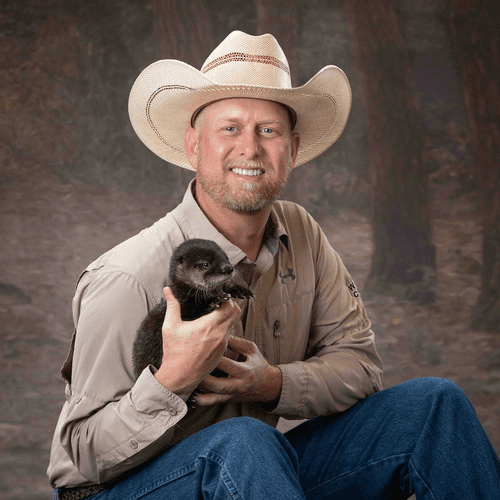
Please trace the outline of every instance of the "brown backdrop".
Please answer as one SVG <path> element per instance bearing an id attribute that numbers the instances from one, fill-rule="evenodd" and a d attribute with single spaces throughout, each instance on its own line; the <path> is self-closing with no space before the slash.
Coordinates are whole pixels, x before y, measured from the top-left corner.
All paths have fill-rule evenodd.
<path id="1" fill-rule="evenodd" d="M 391 295 L 363 294 L 386 369 L 386 387 L 414 377 L 433 375 L 454 379 L 468 393 L 495 448 L 500 451 L 500 335 L 468 328 L 480 294 L 482 264 L 481 187 L 474 166 L 472 132 L 463 96 L 460 52 L 450 24 L 448 2 L 398 0 L 374 2 L 382 7 L 370 11 L 365 28 L 359 26 L 341 1 L 323 0 L 234 1 L 136 0 L 45 0 L 41 2 L 11 0 L 0 5 L 0 225 L 4 242 L 0 248 L 0 352 L 1 360 L 0 423 L 0 490 L 4 499 L 51 499 L 45 473 L 53 430 L 63 399 L 63 385 L 57 372 L 64 359 L 72 329 L 71 300 L 77 275 L 93 258 L 158 219 L 179 202 L 192 174 L 158 159 L 136 138 L 127 117 L 127 93 L 143 67 L 160 58 L 177 58 L 199 68 L 211 50 L 234 28 L 253 34 L 273 32 L 288 55 L 295 86 L 303 84 L 326 64 L 336 64 L 348 74 L 353 90 L 353 108 L 345 132 L 335 146 L 309 164 L 296 169 L 284 197 L 302 204 L 321 222 L 334 247 L 339 251 L 362 291 L 368 278 L 376 246 L 377 218 L 387 222 L 373 200 L 387 189 L 405 189 L 400 205 L 422 190 L 425 198 L 423 223 L 431 229 L 429 244 L 434 248 L 434 266 L 428 266 L 434 301 L 407 301 L 399 283 L 391 287 Z M 411 182 L 396 174 L 387 176 L 388 187 L 381 188 L 373 162 L 378 159 L 388 168 L 391 154 L 398 159 L 397 172 L 414 175 Z M 372 38 L 386 41 L 363 61 L 359 49 Z M 373 141 L 374 119 L 384 124 L 382 141 Z M 392 16 L 381 16 L 382 8 L 390 10 Z M 498 87 L 489 90 L 498 98 Z"/>

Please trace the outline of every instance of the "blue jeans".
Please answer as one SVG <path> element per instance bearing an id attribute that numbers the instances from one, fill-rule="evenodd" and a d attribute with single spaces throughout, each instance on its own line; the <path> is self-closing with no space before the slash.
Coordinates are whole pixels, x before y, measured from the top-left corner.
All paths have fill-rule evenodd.
<path id="1" fill-rule="evenodd" d="M 448 499 L 487 500 L 500 499 L 500 461 L 484 432 L 469 401 L 461 389 L 449 380 L 424 378 L 410 381 L 372 395 L 344 412 L 312 419 L 284 434 L 257 420 L 244 417 L 227 420 L 209 427 L 174 446 L 110 489 L 91 496 L 91 500 L 176 499 L 184 500 L 207 499 L 284 500 L 305 499 L 406 499 L 415 492 L 417 499 L 443 500 Z"/>

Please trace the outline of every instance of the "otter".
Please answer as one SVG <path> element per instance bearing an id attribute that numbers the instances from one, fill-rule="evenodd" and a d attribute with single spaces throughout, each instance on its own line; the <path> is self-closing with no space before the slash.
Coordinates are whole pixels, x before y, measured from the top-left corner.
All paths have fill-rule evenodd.
<path id="1" fill-rule="evenodd" d="M 236 283 L 236 273 L 226 254 L 218 244 L 211 240 L 199 239 L 191 239 L 182 243 L 175 249 L 170 262 L 168 282 L 173 294 L 179 302 L 181 307 L 181 320 L 186 321 L 191 321 L 211 312 L 232 297 L 247 299 L 253 297 L 253 293 L 246 287 Z M 147 365 L 151 364 L 158 369 L 161 363 L 163 355 L 162 328 L 167 307 L 165 298 L 158 305 L 149 312 L 143 320 L 137 332 L 133 347 L 133 360 L 134 372 L 136 379 Z"/>

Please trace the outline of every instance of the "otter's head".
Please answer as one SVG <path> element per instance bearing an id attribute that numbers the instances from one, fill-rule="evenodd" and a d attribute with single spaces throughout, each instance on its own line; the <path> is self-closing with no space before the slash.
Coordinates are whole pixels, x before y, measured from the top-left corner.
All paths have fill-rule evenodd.
<path id="1" fill-rule="evenodd" d="M 170 279 L 189 287 L 202 290 L 206 292 L 216 291 L 233 277 L 235 272 L 225 252 L 214 241 L 199 239 L 192 239 L 183 243 L 177 248 L 172 257 L 170 268 Z"/>

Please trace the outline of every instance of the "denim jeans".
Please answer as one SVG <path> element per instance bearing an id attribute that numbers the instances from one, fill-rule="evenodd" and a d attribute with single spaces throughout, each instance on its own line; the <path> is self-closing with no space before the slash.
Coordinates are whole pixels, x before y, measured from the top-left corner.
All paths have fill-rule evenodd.
<path id="1" fill-rule="evenodd" d="M 487 500 L 500 499 L 500 461 L 484 432 L 469 401 L 461 389 L 451 381 L 433 378 L 424 378 L 407 382 L 375 394 L 361 401 L 345 412 L 314 418 L 283 434 L 257 420 L 245 417 L 235 418 L 215 424 L 175 445 L 108 490 L 88 497 L 93 500 L 172 499 L 184 500 L 207 499 L 284 500 L 305 499 L 406 499 L 415 492 L 417 499 L 443 500 L 448 499 Z"/>

